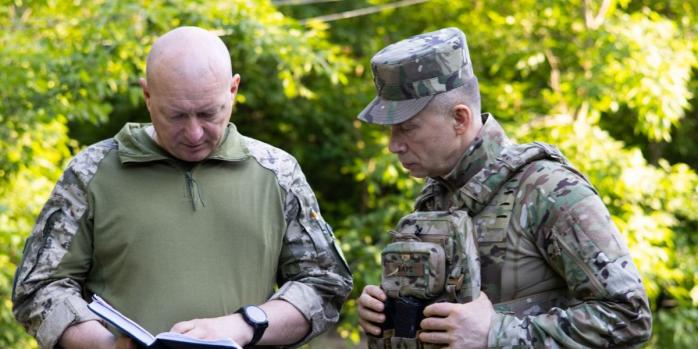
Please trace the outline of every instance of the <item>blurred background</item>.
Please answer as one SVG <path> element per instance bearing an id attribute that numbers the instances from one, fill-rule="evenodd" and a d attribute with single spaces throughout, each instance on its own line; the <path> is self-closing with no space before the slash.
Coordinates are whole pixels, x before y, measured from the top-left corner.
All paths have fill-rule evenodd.
<path id="1" fill-rule="evenodd" d="M 423 181 L 411 179 L 387 150 L 388 128 L 361 124 L 354 117 L 374 96 L 369 59 L 381 47 L 409 36 L 449 26 L 460 27 L 466 34 L 474 67 L 482 89 L 483 111 L 491 111 L 518 142 L 537 140 L 555 144 L 595 185 L 628 243 L 652 303 L 655 330 L 649 348 L 698 348 L 698 98 L 698 37 L 698 0 L 523 0 L 513 1 L 409 0 L 168 0 L 136 1 L 0 0 L 0 225 L 0 348 L 36 348 L 36 344 L 11 316 L 12 278 L 34 221 L 69 158 L 85 146 L 115 134 L 124 123 L 148 121 L 139 85 L 148 49 L 157 36 L 179 25 L 194 25 L 215 31 L 228 44 L 234 69 L 243 79 L 232 121 L 242 133 L 283 148 L 297 158 L 316 193 L 326 220 L 332 225 L 354 273 L 355 287 L 338 327 L 307 345 L 311 348 L 349 348 L 361 346 L 362 334 L 357 325 L 355 299 L 365 284 L 378 284 L 380 251 L 390 237 L 386 232 L 410 209 Z"/>

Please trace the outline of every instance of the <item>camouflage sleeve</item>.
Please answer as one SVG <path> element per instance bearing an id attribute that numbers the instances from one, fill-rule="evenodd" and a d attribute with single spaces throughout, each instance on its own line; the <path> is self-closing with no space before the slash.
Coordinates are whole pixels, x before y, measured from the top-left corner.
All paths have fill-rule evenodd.
<path id="1" fill-rule="evenodd" d="M 280 289 L 270 298 L 285 300 L 297 308 L 310 323 L 312 329 L 303 340 L 299 341 L 296 345 L 303 344 L 319 334 L 338 321 L 341 307 L 352 288 L 351 274 L 338 246 L 330 227 L 321 217 L 317 201 L 297 161 L 285 151 L 248 137 L 243 137 L 247 149 L 260 165 L 274 172 L 281 187 L 285 193 L 284 214 L 286 222 L 286 230 L 279 259 L 277 276 Z"/>
<path id="2" fill-rule="evenodd" d="M 543 314 L 519 318 L 506 314 L 497 314 L 492 322 L 488 340 L 490 347 L 503 347 L 518 346 L 544 348 L 569 347 L 623 347 L 636 345 L 649 339 L 651 332 L 651 315 L 648 302 L 641 279 L 626 246 L 599 196 L 578 177 L 567 171 L 563 178 L 556 178 L 553 187 L 537 186 L 537 198 L 523 204 L 522 212 L 517 218 L 523 231 L 531 234 L 547 263 L 566 281 L 569 294 L 573 300 L 566 308 L 554 308 Z"/>
<path id="3" fill-rule="evenodd" d="M 292 180 L 286 194 L 285 211 L 287 226 L 280 258 L 278 275 L 281 288 L 270 298 L 285 300 L 293 305 L 310 321 L 311 331 L 298 345 L 306 342 L 324 331 L 331 325 L 338 321 L 341 307 L 352 288 L 351 274 L 338 246 L 330 226 L 321 218 L 316 198 L 296 162 L 291 176 Z"/>
<path id="4" fill-rule="evenodd" d="M 86 308 L 86 303 L 81 296 L 82 291 L 81 282 L 89 268 L 89 257 L 84 258 L 85 263 L 74 269 L 83 271 L 75 275 L 57 275 L 60 263 L 66 255 L 89 247 L 89 242 L 83 241 L 77 244 L 73 244 L 75 236 L 85 229 L 84 217 L 88 210 L 88 196 L 86 192 L 86 182 L 93 174 L 95 168 L 94 157 L 101 158 L 107 147 L 94 146 L 76 157 L 63 174 L 42 210 L 35 226 L 25 245 L 22 260 L 16 271 L 13 289 L 13 312 L 16 318 L 37 340 L 41 348 L 53 348 L 65 329 L 72 324 L 99 318 Z"/>

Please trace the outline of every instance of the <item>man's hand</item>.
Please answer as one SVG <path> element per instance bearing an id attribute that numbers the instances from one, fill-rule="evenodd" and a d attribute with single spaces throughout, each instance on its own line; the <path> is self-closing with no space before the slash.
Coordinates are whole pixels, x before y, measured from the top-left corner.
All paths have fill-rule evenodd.
<path id="1" fill-rule="evenodd" d="M 311 324 L 295 306 L 283 300 L 271 300 L 259 306 L 268 316 L 269 325 L 257 345 L 288 345 L 298 342 L 309 333 Z M 241 314 L 237 313 L 215 318 L 197 319 L 180 322 L 174 325 L 170 331 L 179 333 L 201 339 L 218 339 L 229 338 L 243 346 L 250 342 L 254 333 L 252 327 L 245 322 Z"/>
<path id="2" fill-rule="evenodd" d="M 373 285 L 368 285 L 364 287 L 361 296 L 357 299 L 358 306 L 359 324 L 365 333 L 377 336 L 381 334 L 381 328 L 376 324 L 381 324 L 385 321 L 386 317 L 384 313 L 384 302 L 387 298 L 386 294 L 380 287 Z"/>
<path id="3" fill-rule="evenodd" d="M 228 338 L 241 345 L 244 345 L 250 342 L 253 336 L 253 329 L 244 320 L 238 313 L 215 318 L 197 319 L 177 323 L 172 327 L 170 331 L 201 339 L 209 339 L 213 340 L 218 339 Z"/>
<path id="4" fill-rule="evenodd" d="M 481 292 L 479 297 L 472 302 L 463 304 L 453 303 L 435 303 L 426 307 L 424 311 L 425 318 L 420 324 L 422 331 L 418 338 L 423 342 L 443 345 L 450 349 L 460 348 L 467 349 L 478 349 L 487 347 L 489 329 L 491 320 L 495 313 L 491 302 L 485 293 Z"/>

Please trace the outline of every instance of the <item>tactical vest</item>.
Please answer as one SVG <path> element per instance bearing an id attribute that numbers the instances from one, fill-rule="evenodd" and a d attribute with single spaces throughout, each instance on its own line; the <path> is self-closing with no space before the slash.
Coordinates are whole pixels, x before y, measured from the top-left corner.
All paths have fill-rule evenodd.
<path id="1" fill-rule="evenodd" d="M 488 235 L 495 237 L 505 237 L 513 209 L 515 197 L 520 183 L 518 179 L 526 166 L 538 160 L 556 161 L 578 174 L 556 148 L 547 144 L 535 142 L 529 144 L 511 145 L 503 149 L 498 157 L 475 175 L 453 195 L 448 203 L 439 206 L 443 210 L 438 210 L 432 199 L 442 193 L 431 191 L 424 192 L 418 199 L 415 206 L 416 211 L 402 218 L 391 233 L 392 241 L 382 252 L 382 263 L 383 271 L 381 287 L 389 297 L 389 302 L 402 297 L 414 298 L 431 303 L 441 301 L 464 303 L 479 297 L 481 266 L 478 254 L 478 240 L 472 217 L 482 213 L 488 216 L 478 221 L 484 225 Z M 427 349 L 440 347 L 421 342 L 415 337 L 406 338 L 396 335 L 393 322 L 388 313 L 396 310 L 394 305 L 386 303 L 386 316 L 391 320 L 380 337 L 368 336 L 368 349 Z M 497 311 L 518 315 L 533 302 L 546 309 L 563 304 L 566 299 L 563 291 L 554 291 L 493 305 Z M 490 212 L 482 212 L 494 197 L 501 192 L 496 208 Z"/>

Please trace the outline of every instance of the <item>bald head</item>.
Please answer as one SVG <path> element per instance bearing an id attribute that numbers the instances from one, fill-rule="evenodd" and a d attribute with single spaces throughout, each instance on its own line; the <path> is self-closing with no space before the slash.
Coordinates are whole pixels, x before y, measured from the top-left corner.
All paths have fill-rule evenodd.
<path id="1" fill-rule="evenodd" d="M 151 49 L 147 59 L 146 71 L 147 83 L 151 90 L 156 90 L 162 86 L 170 86 L 174 83 L 205 82 L 210 82 L 232 78 L 232 71 L 229 52 L 222 40 L 212 33 L 197 27 L 181 27 L 168 32 L 156 40 Z"/>
<path id="2" fill-rule="evenodd" d="M 147 78 L 140 81 L 154 131 L 150 135 L 163 149 L 176 158 L 190 162 L 202 161 L 215 151 L 223 141 L 231 116 L 233 106 L 240 82 L 240 76 L 232 73 L 229 52 L 221 39 L 211 33 L 197 27 L 181 27 L 166 33 L 154 43 L 147 59 Z"/>

